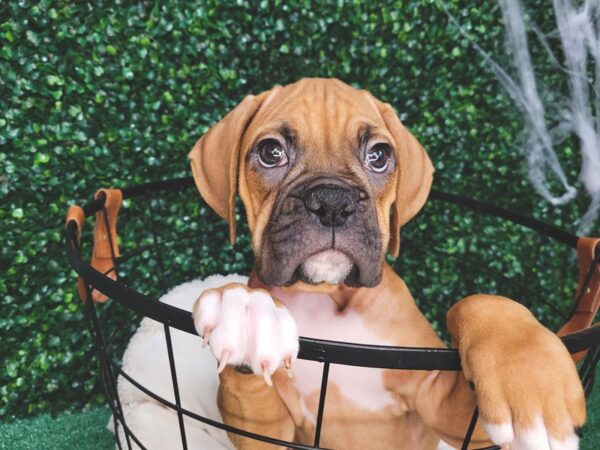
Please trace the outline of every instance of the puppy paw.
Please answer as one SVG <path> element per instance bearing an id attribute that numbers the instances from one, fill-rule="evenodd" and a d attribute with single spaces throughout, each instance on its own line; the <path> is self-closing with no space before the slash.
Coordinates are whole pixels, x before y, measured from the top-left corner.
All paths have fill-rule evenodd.
<path id="1" fill-rule="evenodd" d="M 448 321 L 453 323 L 465 376 L 473 382 L 480 414 L 480 420 L 490 440 L 504 449 L 517 450 L 578 450 L 577 429 L 583 425 L 586 413 L 584 393 L 574 364 L 567 350 L 558 337 L 539 323 L 525 307 L 503 298 L 501 302 L 481 301 L 461 306 L 463 310 L 454 312 Z"/>
<path id="2" fill-rule="evenodd" d="M 218 289 L 209 289 L 203 292 L 194 305 L 192 314 L 197 333 L 204 338 L 204 345 L 209 345 L 212 352 L 219 362 L 218 367 L 219 374 L 229 364 L 242 369 L 249 368 L 254 374 L 262 374 L 267 384 L 272 385 L 271 376 L 278 368 L 284 366 L 291 377 L 291 366 L 297 355 L 299 347 L 297 326 L 289 311 L 270 296 L 268 292 L 261 289 L 253 290 L 242 284 L 232 283 Z"/>

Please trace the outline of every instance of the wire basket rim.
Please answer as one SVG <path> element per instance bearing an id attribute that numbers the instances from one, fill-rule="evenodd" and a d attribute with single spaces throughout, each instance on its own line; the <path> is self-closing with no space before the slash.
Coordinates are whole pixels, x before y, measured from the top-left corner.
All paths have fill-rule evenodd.
<path id="1" fill-rule="evenodd" d="M 457 349 L 371 345 L 300 337 L 300 346 L 298 358 L 320 362 L 385 369 L 427 370 L 461 370 L 460 357 Z M 168 305 L 112 279 L 95 269 L 81 257 L 77 240 L 77 224 L 72 220 L 66 224 L 65 229 L 68 259 L 72 269 L 89 284 L 112 299 L 144 316 L 185 332 L 197 335 L 190 312 L 174 306 Z M 431 195 L 432 199 L 453 203 L 481 213 L 497 216 L 519 224 L 571 247 L 575 249 L 578 237 L 553 225 L 472 199 L 434 190 Z M 184 177 L 131 186 L 122 189 L 124 199 L 160 191 L 176 191 L 194 186 L 193 177 Z M 590 349 L 600 342 L 600 325 L 595 325 L 587 329 L 561 337 L 570 354 Z M 102 209 L 105 199 L 101 195 L 83 206 L 85 219 Z"/>

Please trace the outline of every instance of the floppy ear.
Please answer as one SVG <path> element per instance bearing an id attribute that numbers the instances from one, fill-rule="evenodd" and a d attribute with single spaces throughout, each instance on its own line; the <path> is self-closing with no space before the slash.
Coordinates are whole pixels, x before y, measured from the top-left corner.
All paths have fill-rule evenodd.
<path id="1" fill-rule="evenodd" d="M 385 123 L 395 142 L 397 153 L 398 175 L 396 189 L 396 198 L 392 207 L 392 214 L 390 226 L 390 235 L 389 250 L 394 257 L 398 257 L 400 245 L 400 228 L 416 215 L 423 206 L 428 197 L 433 179 L 434 168 L 431 161 L 423 147 L 411 133 L 403 125 L 390 105 L 378 102 L 379 110 Z"/>
<path id="2" fill-rule="evenodd" d="M 188 155 L 190 160 L 194 179 L 197 187 L 204 199 L 217 214 L 229 223 L 230 231 L 229 235 L 232 246 L 235 241 L 235 200 L 237 188 L 239 161 L 242 139 L 245 132 L 269 91 L 256 96 L 249 95 L 220 121 L 209 129 L 196 143 Z"/>

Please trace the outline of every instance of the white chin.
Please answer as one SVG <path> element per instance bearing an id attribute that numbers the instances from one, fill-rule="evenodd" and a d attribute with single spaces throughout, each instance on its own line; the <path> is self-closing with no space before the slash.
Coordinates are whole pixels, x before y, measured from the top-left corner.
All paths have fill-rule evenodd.
<path id="1" fill-rule="evenodd" d="M 344 254 L 335 250 L 326 250 L 310 257 L 302 264 L 302 270 L 307 279 L 314 283 L 321 283 L 338 284 L 342 283 L 351 271 L 353 264 L 351 260 Z"/>

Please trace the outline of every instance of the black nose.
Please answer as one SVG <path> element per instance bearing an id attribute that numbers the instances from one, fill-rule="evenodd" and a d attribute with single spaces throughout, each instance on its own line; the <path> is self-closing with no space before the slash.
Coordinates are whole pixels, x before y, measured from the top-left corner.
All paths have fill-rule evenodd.
<path id="1" fill-rule="evenodd" d="M 304 193 L 303 198 L 307 210 L 316 215 L 324 226 L 331 227 L 338 227 L 344 225 L 346 219 L 354 214 L 359 197 L 358 191 L 349 188 L 331 184 L 320 184 L 309 189 Z"/>

